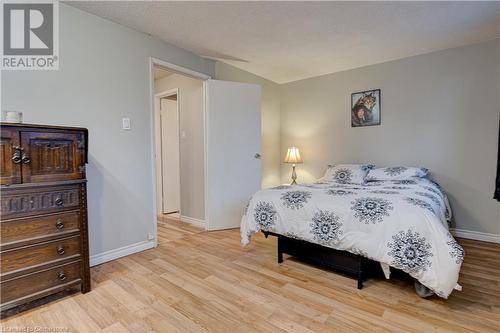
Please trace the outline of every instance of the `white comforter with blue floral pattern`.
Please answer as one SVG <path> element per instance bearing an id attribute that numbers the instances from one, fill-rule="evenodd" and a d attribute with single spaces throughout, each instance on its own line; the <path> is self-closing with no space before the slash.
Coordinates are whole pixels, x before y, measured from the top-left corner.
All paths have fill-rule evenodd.
<path id="1" fill-rule="evenodd" d="M 253 233 L 260 231 L 268 231 L 361 255 L 404 271 L 443 298 L 447 298 L 456 286 L 464 254 L 463 250 L 449 233 L 447 221 L 452 217 L 446 196 L 437 184 L 425 178 L 415 178 L 415 180 L 385 181 L 368 182 L 364 185 L 329 183 L 320 183 L 277 187 L 259 191 L 250 199 L 241 223 L 241 240 L 243 245 L 248 244 Z"/>

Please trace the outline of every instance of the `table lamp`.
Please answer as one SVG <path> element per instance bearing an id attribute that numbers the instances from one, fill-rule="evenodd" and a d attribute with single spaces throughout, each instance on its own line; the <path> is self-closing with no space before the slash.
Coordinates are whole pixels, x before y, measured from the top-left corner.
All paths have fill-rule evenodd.
<path id="1" fill-rule="evenodd" d="M 297 184 L 296 181 L 297 176 L 296 173 L 296 164 L 303 163 L 299 150 L 297 147 L 291 147 L 290 149 L 289 147 L 285 158 L 284 163 L 288 163 L 293 164 L 292 167 L 292 181 L 291 185 L 293 185 Z"/>

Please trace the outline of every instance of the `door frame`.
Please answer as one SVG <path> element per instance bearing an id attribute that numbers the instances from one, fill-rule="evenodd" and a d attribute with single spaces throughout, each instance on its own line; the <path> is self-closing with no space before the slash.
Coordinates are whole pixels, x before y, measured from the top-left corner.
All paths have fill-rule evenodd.
<path id="1" fill-rule="evenodd" d="M 150 127 L 151 137 L 150 139 L 152 143 L 151 148 L 151 160 L 155 162 L 152 163 L 152 175 L 153 195 L 155 195 L 155 199 L 152 206 L 154 229 L 154 246 L 158 247 L 158 232 L 157 228 L 158 196 L 157 173 L 156 156 L 157 152 L 156 141 L 156 129 L 157 123 L 155 115 L 155 102 L 154 67 L 156 66 L 161 67 L 173 72 L 186 76 L 201 80 L 203 83 L 203 106 L 204 148 L 204 187 L 205 215 L 204 219 L 206 231 L 208 227 L 208 216 L 207 197 L 208 193 L 207 188 L 207 142 L 206 99 L 206 81 L 212 78 L 209 75 L 199 72 L 153 57 L 149 57 L 150 107 Z"/>
<path id="2" fill-rule="evenodd" d="M 157 185 L 160 189 L 161 196 L 157 196 L 157 206 L 158 210 L 157 214 L 163 214 L 164 195 L 163 180 L 164 175 L 163 172 L 163 146 L 161 120 L 160 115 L 161 109 L 160 102 L 161 104 L 161 99 L 170 96 L 175 95 L 177 96 L 176 105 L 176 109 L 178 120 L 178 126 L 179 130 L 178 134 L 179 138 L 179 172 L 180 170 L 180 99 L 179 88 L 174 88 L 155 94 L 155 110 L 154 114 L 156 127 L 155 126 L 156 154 L 156 167 L 160 172 L 161 176 L 158 180 L 158 173 L 157 176 Z M 179 209 L 178 213 L 182 216 L 180 203 L 181 202 L 180 191 L 179 192 Z M 180 189 L 180 172 L 177 180 L 179 184 L 179 191 Z M 157 110 L 157 104 L 160 107 Z"/>

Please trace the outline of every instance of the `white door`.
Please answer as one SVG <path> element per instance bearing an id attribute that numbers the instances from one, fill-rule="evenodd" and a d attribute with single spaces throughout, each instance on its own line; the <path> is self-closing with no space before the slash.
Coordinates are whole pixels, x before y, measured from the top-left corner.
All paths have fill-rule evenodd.
<path id="1" fill-rule="evenodd" d="M 259 85 L 213 80 L 209 80 L 205 82 L 206 104 L 206 143 L 207 147 L 206 156 L 206 216 L 209 230 L 215 230 L 239 227 L 244 208 L 251 196 L 261 188 L 261 163 L 260 159 L 261 143 L 261 89 Z"/>
<path id="2" fill-rule="evenodd" d="M 160 99 L 161 148 L 162 180 L 162 211 L 164 214 L 176 212 L 180 211 L 180 173 L 179 122 L 178 101 L 165 97 Z"/>

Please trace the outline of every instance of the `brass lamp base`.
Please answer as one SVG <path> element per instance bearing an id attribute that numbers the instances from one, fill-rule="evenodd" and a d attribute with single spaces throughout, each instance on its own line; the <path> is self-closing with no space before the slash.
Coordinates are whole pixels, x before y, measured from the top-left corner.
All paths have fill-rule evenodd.
<path id="1" fill-rule="evenodd" d="M 292 174 L 291 178 L 292 180 L 291 185 L 295 185 L 298 183 L 296 182 L 297 176 L 296 171 L 296 167 L 295 163 L 292 167 Z"/>

